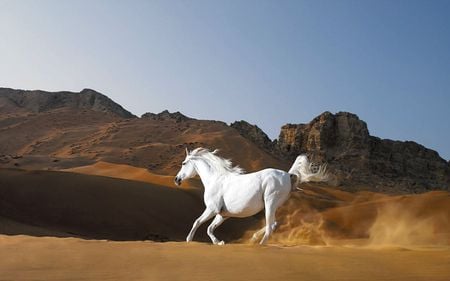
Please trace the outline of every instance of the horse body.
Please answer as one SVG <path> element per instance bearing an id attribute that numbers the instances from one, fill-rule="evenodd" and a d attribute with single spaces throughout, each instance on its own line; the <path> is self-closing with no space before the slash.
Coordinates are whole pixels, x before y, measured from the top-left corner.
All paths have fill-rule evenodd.
<path id="1" fill-rule="evenodd" d="M 233 176 L 225 179 L 221 187 L 221 191 L 223 199 L 223 205 L 220 214 L 227 217 L 246 217 L 254 215 L 262 210 L 266 204 L 276 204 L 272 200 L 280 201 L 279 206 L 287 199 L 291 189 L 291 186 L 289 174 L 283 171 L 274 169 L 266 169 L 253 173 Z"/>
<path id="2" fill-rule="evenodd" d="M 229 217 L 250 217 L 265 208 L 266 226 L 254 235 L 255 239 L 264 232 L 264 236 L 260 243 L 265 243 L 276 225 L 275 212 L 288 198 L 293 186 L 291 175 L 295 174 L 300 179 L 318 181 L 326 179 L 325 169 L 319 169 L 319 173 L 311 173 L 305 165 L 309 165 L 306 156 L 299 156 L 289 172 L 270 168 L 247 174 L 243 174 L 242 168 L 232 166 L 229 160 L 218 157 L 215 153 L 203 148 L 198 148 L 189 153 L 186 149 L 186 159 L 182 162 L 182 167 L 175 179 L 176 184 L 180 184 L 182 180 L 199 175 L 205 188 L 204 201 L 206 208 L 200 217 L 195 221 L 191 230 L 186 238 L 187 242 L 191 241 L 198 227 L 205 222 L 215 216 L 207 231 L 209 236 L 214 244 L 224 244 L 214 236 L 213 231 Z"/>

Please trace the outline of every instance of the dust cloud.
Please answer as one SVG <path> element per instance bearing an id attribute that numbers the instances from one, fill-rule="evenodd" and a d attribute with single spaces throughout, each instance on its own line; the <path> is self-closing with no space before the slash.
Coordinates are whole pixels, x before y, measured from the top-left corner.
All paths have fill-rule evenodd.
<path id="1" fill-rule="evenodd" d="M 369 230 L 369 241 L 370 245 L 398 245 L 402 246 L 425 245 L 450 245 L 449 236 L 449 216 L 448 209 L 440 208 L 436 206 L 425 204 L 425 198 L 419 198 L 422 200 L 403 200 L 399 202 L 392 202 L 379 207 L 375 221 Z M 426 210 L 426 208 L 431 209 L 433 210 Z"/>
<path id="2" fill-rule="evenodd" d="M 369 192 L 351 193 L 325 188 L 308 189 L 304 194 L 296 194 L 282 207 L 277 212 L 278 225 L 271 238 L 269 243 L 292 246 L 297 245 L 305 245 L 324 246 L 328 245 L 341 246 L 351 245 L 376 247 L 381 246 L 450 246 L 450 193 L 438 191 L 421 194 L 394 196 Z M 249 241 L 255 231 L 248 231 L 244 236 L 243 241 Z M 261 218 L 260 228 L 264 225 L 264 218 Z"/>

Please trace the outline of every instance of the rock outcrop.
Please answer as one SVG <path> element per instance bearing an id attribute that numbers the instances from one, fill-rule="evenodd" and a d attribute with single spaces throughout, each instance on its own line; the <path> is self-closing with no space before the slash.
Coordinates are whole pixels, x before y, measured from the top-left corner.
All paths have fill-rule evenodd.
<path id="1" fill-rule="evenodd" d="M 282 127 L 279 138 L 278 145 L 279 150 L 286 156 L 293 156 L 303 153 L 310 152 L 324 160 L 329 160 L 342 157 L 367 156 L 370 138 L 366 123 L 353 114 L 340 112 L 334 115 L 329 112 L 325 112 L 312 120 L 309 124 L 288 124 Z"/>
<path id="2" fill-rule="evenodd" d="M 146 118 L 154 120 L 169 120 L 171 119 L 176 121 L 177 122 L 181 122 L 195 119 L 188 117 L 184 115 L 178 111 L 173 113 L 171 113 L 167 110 L 165 110 L 157 114 L 148 112 L 143 114 L 141 117 L 142 118 Z"/>
<path id="3" fill-rule="evenodd" d="M 257 126 L 249 123 L 243 120 L 240 121 L 236 121 L 229 126 L 235 129 L 244 137 L 251 141 L 255 144 L 260 148 L 266 151 L 273 153 L 277 142 L 274 142 Z"/>
<path id="4" fill-rule="evenodd" d="M 49 92 L 38 90 L 34 90 L 30 91 L 26 90 L 20 90 L 5 88 L 0 88 L 0 107 L 3 105 L 6 109 L 2 110 L 13 112 L 18 110 L 27 111 L 35 113 L 46 112 L 51 110 L 63 108 L 82 109 L 87 109 L 95 111 L 110 113 L 125 118 L 130 118 L 137 117 L 132 114 L 106 96 L 91 89 L 83 89 L 80 93 L 66 91 L 56 92 Z"/>
<path id="5" fill-rule="evenodd" d="M 287 159 L 291 160 L 299 154 L 306 153 L 316 162 L 327 162 L 340 183 L 350 186 L 360 185 L 367 186 L 374 190 L 399 192 L 397 191 L 419 192 L 434 189 L 449 189 L 450 183 L 450 168 L 447 162 L 439 156 L 437 152 L 410 141 L 403 142 L 377 138 L 370 135 L 366 123 L 353 114 L 345 112 L 340 112 L 336 114 L 325 112 L 307 124 L 288 124 L 282 127 L 276 149 Z"/>

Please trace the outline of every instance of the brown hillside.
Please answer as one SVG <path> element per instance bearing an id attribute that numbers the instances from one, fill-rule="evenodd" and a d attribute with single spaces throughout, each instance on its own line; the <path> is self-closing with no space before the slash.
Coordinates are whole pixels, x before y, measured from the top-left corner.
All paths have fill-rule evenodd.
<path id="1" fill-rule="evenodd" d="M 202 146 L 221 150 L 221 155 L 230 158 L 248 171 L 269 167 L 288 168 L 290 163 L 282 161 L 259 148 L 223 122 L 191 119 L 179 113 L 163 112 L 159 114 L 147 114 L 140 118 L 124 118 L 124 114 L 116 114 L 118 105 L 110 101 L 101 106 L 82 106 L 81 102 L 71 95 L 82 96 L 83 92 L 77 93 L 60 92 L 62 96 L 52 103 L 46 95 L 59 97 L 59 93 L 48 93 L 40 91 L 25 92 L 16 90 L 0 89 L 0 167 L 15 167 L 31 169 L 62 169 L 87 165 L 99 161 L 131 165 L 146 168 L 157 174 L 175 175 L 184 156 L 184 149 Z"/>

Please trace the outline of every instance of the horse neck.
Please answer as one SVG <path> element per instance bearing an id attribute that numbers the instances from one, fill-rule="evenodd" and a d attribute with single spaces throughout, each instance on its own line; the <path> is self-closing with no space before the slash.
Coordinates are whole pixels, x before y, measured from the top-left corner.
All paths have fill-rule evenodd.
<path id="1" fill-rule="evenodd" d="M 205 188 L 205 189 L 209 187 L 213 181 L 218 177 L 217 173 L 211 166 L 206 159 L 201 159 L 201 158 L 196 160 L 196 170 L 201 179 L 202 182 Z"/>

